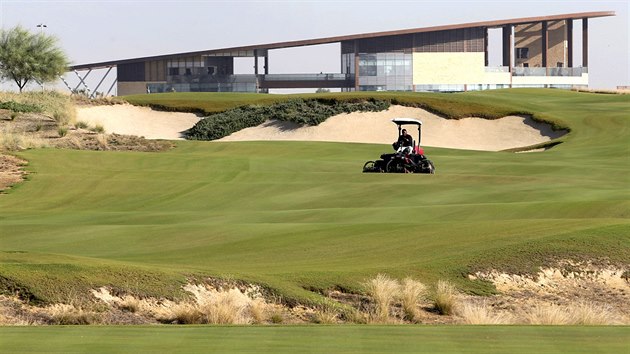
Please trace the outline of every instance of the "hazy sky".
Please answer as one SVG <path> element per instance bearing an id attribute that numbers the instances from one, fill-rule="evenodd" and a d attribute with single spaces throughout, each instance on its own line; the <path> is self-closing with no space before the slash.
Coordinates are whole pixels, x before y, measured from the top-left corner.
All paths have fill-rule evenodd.
<path id="1" fill-rule="evenodd" d="M 483 21 L 593 11 L 615 11 L 617 16 L 589 19 L 589 85 L 594 88 L 613 88 L 619 85 L 630 85 L 629 58 L 629 20 L 630 0 L 596 1 L 557 0 L 539 1 L 490 0 L 486 1 L 458 0 L 357 1 L 353 0 L 281 1 L 153 0 L 110 1 L 88 0 L 0 0 L 0 27 L 7 29 L 19 25 L 33 31 L 39 31 L 38 24 L 46 24 L 45 32 L 56 36 L 73 64 L 80 64 L 145 56 L 342 35 Z M 270 73 L 340 72 L 339 44 L 270 51 Z M 236 68 L 239 73 L 253 73 L 251 59 L 239 59 Z M 581 21 L 574 21 L 576 40 L 580 42 Z M 581 64 L 581 49 L 576 47 L 574 65 Z M 498 64 L 500 53 L 493 53 L 490 64 Z M 90 75 L 92 89 L 99 77 L 94 73 Z M 499 41 L 498 33 L 491 32 L 491 43 Z M 68 80 L 76 84 L 76 75 L 67 74 Z M 109 88 L 107 81 L 100 90 Z M 11 87 L 4 83 L 3 89 Z"/>

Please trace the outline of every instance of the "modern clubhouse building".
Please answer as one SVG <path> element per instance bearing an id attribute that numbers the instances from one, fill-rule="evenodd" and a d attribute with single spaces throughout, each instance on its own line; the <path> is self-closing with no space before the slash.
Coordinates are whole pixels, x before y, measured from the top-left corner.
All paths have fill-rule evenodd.
<path id="1" fill-rule="evenodd" d="M 568 88 L 588 86 L 588 21 L 592 18 L 615 16 L 615 12 L 589 12 L 450 25 L 275 43 L 189 52 L 79 65 L 70 68 L 79 75 L 80 84 L 90 91 L 83 79 L 94 69 L 108 69 L 93 92 L 97 91 L 107 75 L 115 68 L 117 77 L 110 89 L 117 85 L 117 95 L 166 92 L 267 92 L 271 89 L 324 88 L 338 88 L 345 91 L 462 91 L 517 87 L 541 87 Z M 326 44 L 339 43 L 341 55 L 339 73 L 274 74 L 269 72 L 269 52 L 279 49 Z M 501 31 L 500 47 L 502 62 L 500 66 L 489 67 L 489 30 Z M 234 74 L 234 60 L 242 57 L 254 58 L 253 72 L 249 74 Z M 581 36 L 581 53 L 574 52 L 574 38 Z M 581 21 L 581 34 L 573 31 L 575 21 Z M 581 66 L 574 66 L 574 57 L 581 54 Z"/>

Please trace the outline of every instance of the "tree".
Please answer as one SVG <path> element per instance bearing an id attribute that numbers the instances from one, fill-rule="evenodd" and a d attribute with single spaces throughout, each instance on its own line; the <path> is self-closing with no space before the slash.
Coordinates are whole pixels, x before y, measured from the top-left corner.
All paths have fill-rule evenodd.
<path id="1" fill-rule="evenodd" d="M 57 40 L 55 37 L 46 35 L 42 33 L 38 34 L 33 34 L 20 26 L 7 30 L 0 30 L 0 79 L 15 81 L 21 93 L 28 82 L 35 81 L 42 83 L 53 81 L 66 71 L 69 62 L 65 54 L 57 45 Z"/>

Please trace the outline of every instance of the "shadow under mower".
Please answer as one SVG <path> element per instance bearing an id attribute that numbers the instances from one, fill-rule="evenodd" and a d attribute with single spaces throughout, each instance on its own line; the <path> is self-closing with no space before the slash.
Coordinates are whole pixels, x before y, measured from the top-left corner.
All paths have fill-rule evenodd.
<path id="1" fill-rule="evenodd" d="M 363 167 L 363 172 L 381 173 L 385 172 L 392 173 L 420 173 L 435 174 L 435 166 L 431 160 L 427 159 L 422 148 L 420 148 L 422 122 L 416 119 L 408 118 L 395 118 L 391 121 L 396 124 L 398 128 L 398 135 L 399 139 L 392 145 L 396 153 L 386 153 L 381 155 L 379 160 L 371 161 L 367 161 Z M 404 125 L 415 125 L 418 129 L 418 141 L 413 141 L 412 146 L 402 146 L 400 139 Z"/>

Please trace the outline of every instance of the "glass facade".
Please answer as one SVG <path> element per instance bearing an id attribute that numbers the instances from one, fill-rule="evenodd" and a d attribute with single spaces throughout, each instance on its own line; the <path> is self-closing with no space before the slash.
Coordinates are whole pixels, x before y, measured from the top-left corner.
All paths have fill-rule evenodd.
<path id="1" fill-rule="evenodd" d="M 412 91 L 412 86 L 413 69 L 412 66 L 412 55 L 404 53 L 379 53 L 375 54 L 359 54 L 359 91 Z"/>
<path id="2" fill-rule="evenodd" d="M 341 48 L 342 56 L 341 61 L 342 73 L 350 75 L 358 75 L 357 86 L 359 91 L 410 91 L 419 90 L 413 86 L 413 53 L 425 52 L 483 52 L 485 48 L 485 28 L 467 28 L 450 30 L 398 35 L 341 42 Z M 464 85 L 426 85 L 425 89 L 420 90 L 458 91 L 466 89 Z"/>
<path id="3" fill-rule="evenodd" d="M 258 86 L 256 75 L 224 75 L 220 76 L 216 75 L 202 75 L 206 77 L 212 77 L 212 82 L 207 78 L 203 81 L 194 79 L 187 81 L 179 80 L 175 81 L 171 81 L 173 78 L 169 76 L 169 81 L 166 83 L 147 83 L 147 92 L 151 93 L 172 92 L 255 92 Z M 191 75 L 191 78 L 195 77 Z"/>

